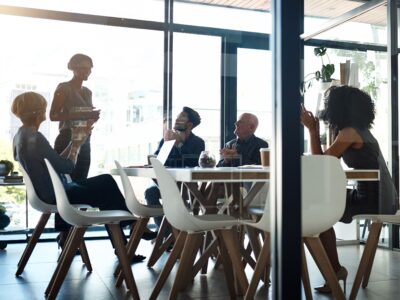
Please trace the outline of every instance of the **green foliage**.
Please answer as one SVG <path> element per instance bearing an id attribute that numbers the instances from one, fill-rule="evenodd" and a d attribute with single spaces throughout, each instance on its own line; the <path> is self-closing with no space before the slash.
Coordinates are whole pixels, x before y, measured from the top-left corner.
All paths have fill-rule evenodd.
<path id="1" fill-rule="evenodd" d="M 372 61 L 367 60 L 367 53 L 362 51 L 340 50 L 336 50 L 336 55 L 339 56 L 345 57 L 358 65 L 359 69 L 363 75 L 364 79 L 362 83 L 361 89 L 370 95 L 372 99 L 377 100 L 378 92 L 379 87 L 382 82 L 374 64 Z"/>
<path id="2" fill-rule="evenodd" d="M 13 172 L 14 168 L 14 164 L 11 161 L 7 160 L 0 160 L 0 164 L 4 164 L 6 167 L 6 171 L 8 175 L 10 173 Z"/>
<path id="3" fill-rule="evenodd" d="M 0 215 L 3 214 L 5 214 L 6 210 L 6 209 L 1 203 L 0 206 Z"/>
<path id="4" fill-rule="evenodd" d="M 5 186 L 0 188 L 0 198 L 3 203 L 12 202 L 12 203 L 21 204 L 25 201 L 25 188 L 22 186 Z M 12 142 L 9 140 L 0 139 L 0 157 L 4 160 L 11 162 L 15 166 L 17 166 L 16 162 L 11 158 L 13 158 L 12 151 Z"/>
<path id="5" fill-rule="evenodd" d="M 301 85 L 300 91 L 302 95 L 311 87 L 314 80 L 318 81 L 320 80 L 323 82 L 331 82 L 332 80 L 332 76 L 335 72 L 335 68 L 334 64 L 329 63 L 329 58 L 326 47 L 318 47 L 314 48 L 314 55 L 321 58 L 321 69 L 314 72 L 306 75 L 304 78 L 304 80 Z M 328 63 L 326 64 L 325 65 L 324 58 L 326 56 Z"/>

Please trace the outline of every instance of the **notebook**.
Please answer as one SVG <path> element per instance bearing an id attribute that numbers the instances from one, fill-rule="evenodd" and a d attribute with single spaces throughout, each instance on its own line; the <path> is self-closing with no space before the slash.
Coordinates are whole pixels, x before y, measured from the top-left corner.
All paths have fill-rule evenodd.
<path id="1" fill-rule="evenodd" d="M 160 150 L 157 156 L 153 155 L 149 155 L 148 158 L 148 164 L 146 165 L 142 165 L 128 166 L 131 168 L 152 168 L 152 166 L 150 163 L 150 157 L 157 157 L 157 158 L 163 165 L 165 164 L 172 149 L 175 143 L 175 140 L 171 140 L 169 141 L 164 141 L 163 145 L 162 145 Z"/>

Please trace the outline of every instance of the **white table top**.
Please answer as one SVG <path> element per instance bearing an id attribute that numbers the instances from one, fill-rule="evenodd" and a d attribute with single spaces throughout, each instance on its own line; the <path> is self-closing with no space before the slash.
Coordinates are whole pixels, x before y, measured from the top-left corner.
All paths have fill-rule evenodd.
<path id="1" fill-rule="evenodd" d="M 172 175 L 176 181 L 185 182 L 205 182 L 209 181 L 218 182 L 241 182 L 245 181 L 260 182 L 268 181 L 270 176 L 270 167 L 253 166 L 249 167 L 230 167 L 208 168 L 202 168 L 198 167 L 192 168 L 168 168 L 168 170 Z M 348 180 L 363 181 L 379 181 L 379 170 L 359 170 L 349 169 L 345 171 Z M 126 167 L 124 169 L 128 176 L 144 177 L 151 178 L 156 178 L 153 168 L 141 167 Z M 112 175 L 118 175 L 117 168 L 110 171 Z"/>

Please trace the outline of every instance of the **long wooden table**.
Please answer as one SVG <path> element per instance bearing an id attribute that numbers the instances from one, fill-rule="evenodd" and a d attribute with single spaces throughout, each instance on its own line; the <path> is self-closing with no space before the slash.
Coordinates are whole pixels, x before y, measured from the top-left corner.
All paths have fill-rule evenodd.
<path id="1" fill-rule="evenodd" d="M 241 182 L 245 181 L 260 182 L 267 182 L 270 178 L 270 167 L 253 166 L 255 167 L 231 167 L 209 168 L 201 168 L 197 167 L 193 168 L 167 168 L 176 181 L 183 182 L 207 182 L 211 181 L 216 182 Z M 346 169 L 345 172 L 348 180 L 363 181 L 379 181 L 380 177 L 379 170 L 370 170 Z M 125 167 L 124 169 L 128 176 L 143 177 L 151 178 L 155 179 L 156 177 L 153 169 L 145 167 Z M 115 169 L 111 170 L 111 175 L 118 175 L 118 171 Z"/>
<path id="2" fill-rule="evenodd" d="M 204 184 L 209 182 L 231 184 L 246 182 L 250 182 L 254 183 L 252 187 L 248 192 L 245 198 L 241 202 L 243 207 L 248 206 L 264 185 L 264 184 L 270 180 L 270 173 L 271 169 L 269 167 L 253 166 L 245 167 L 231 167 L 209 168 L 168 168 L 169 172 L 176 181 L 184 183 L 192 193 L 204 207 L 210 207 L 215 199 L 215 193 L 210 192 L 207 196 L 204 193 Z M 349 181 L 379 181 L 379 170 L 365 170 L 345 169 L 346 176 Z M 156 178 L 154 171 L 151 167 L 125 167 L 124 169 L 128 176 L 152 178 Z M 118 175 L 118 171 L 115 169 L 111 170 L 111 175 Z M 198 186 L 201 182 L 203 185 Z"/>

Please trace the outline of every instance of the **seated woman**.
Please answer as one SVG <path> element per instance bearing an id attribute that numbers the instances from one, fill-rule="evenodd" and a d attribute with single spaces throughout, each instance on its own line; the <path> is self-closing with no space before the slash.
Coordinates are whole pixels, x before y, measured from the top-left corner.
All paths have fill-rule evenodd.
<path id="1" fill-rule="evenodd" d="M 329 88 L 326 93 L 326 109 L 322 114 L 322 118 L 334 132 L 335 138 L 333 142 L 327 150 L 323 153 L 320 141 L 319 120 L 302 106 L 301 111 L 301 122 L 309 131 L 312 154 L 325 154 L 342 158 L 348 167 L 360 169 L 380 169 L 380 182 L 372 182 L 363 181 L 357 183 L 356 189 L 347 190 L 346 207 L 341 222 L 350 223 L 354 215 L 361 214 L 392 214 L 396 212 L 398 200 L 395 188 L 383 157 L 378 143 L 369 130 L 373 123 L 375 116 L 375 108 L 374 103 L 368 94 L 356 88 L 347 86 Z M 320 238 L 336 274 L 338 280 L 346 281 L 348 271 L 339 262 L 336 246 L 336 237 L 333 227 L 325 232 L 320 234 Z M 326 293 L 330 292 L 329 286 L 325 285 L 315 289 L 319 292 Z"/>
<path id="2" fill-rule="evenodd" d="M 13 102 L 11 109 L 14 114 L 21 120 L 23 125 L 20 127 L 13 140 L 14 159 L 20 162 L 30 176 L 36 192 L 41 200 L 52 205 L 56 203 L 54 191 L 52 185 L 51 179 L 44 161 L 44 157 L 48 159 L 59 174 L 64 183 L 65 189 L 71 204 L 86 204 L 97 207 L 101 210 L 124 210 L 128 211 L 125 200 L 112 176 L 107 174 L 93 177 L 77 181 L 67 182 L 64 174 L 69 174 L 73 171 L 80 148 L 92 130 L 93 122 L 88 122 L 87 127 L 72 128 L 72 134 L 75 138 L 71 141 L 60 155 L 52 148 L 47 140 L 38 130 L 41 124 L 46 118 L 46 110 L 47 104 L 45 99 L 39 94 L 32 92 L 26 92 L 16 97 Z M 60 245 L 63 246 L 70 226 L 65 222 L 62 224 L 57 224 L 55 229 L 61 232 L 57 239 Z M 145 256 L 136 256 L 132 262 L 144 260 Z M 121 224 L 122 227 L 130 224 Z"/>

